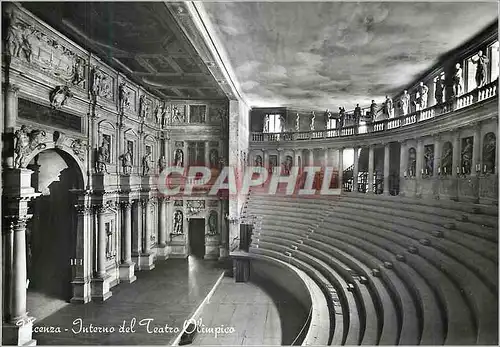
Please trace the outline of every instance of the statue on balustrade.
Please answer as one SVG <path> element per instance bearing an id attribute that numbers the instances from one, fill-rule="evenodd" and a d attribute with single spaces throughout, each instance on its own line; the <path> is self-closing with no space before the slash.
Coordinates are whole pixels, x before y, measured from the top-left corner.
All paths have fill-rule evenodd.
<path id="1" fill-rule="evenodd" d="M 440 77 L 438 77 L 435 84 L 435 96 L 436 104 L 440 104 L 444 102 L 443 98 L 444 96 L 444 89 L 445 87 L 443 79 Z"/>
<path id="2" fill-rule="evenodd" d="M 462 173 L 465 174 L 470 174 L 471 172 L 472 162 L 473 146 L 472 142 L 470 138 L 466 138 L 465 141 L 462 152 L 461 151 L 462 161 Z"/>
<path id="3" fill-rule="evenodd" d="M 404 90 L 403 94 L 400 99 L 400 104 L 403 115 L 407 115 L 409 113 L 410 99 L 410 95 L 409 95 L 407 90 Z"/>
<path id="4" fill-rule="evenodd" d="M 483 152 L 483 163 L 484 167 L 483 169 L 484 173 L 491 173 L 491 174 L 495 173 L 496 155 L 496 139 L 495 134 L 490 132 L 491 133 L 486 134 L 484 139 Z"/>
<path id="5" fill-rule="evenodd" d="M 462 93 L 463 87 L 463 72 L 460 63 L 455 64 L 455 72 L 453 76 L 453 87 L 454 97 L 458 96 Z"/>
<path id="6" fill-rule="evenodd" d="M 393 118 L 394 114 L 393 100 L 386 95 L 386 99 L 384 105 L 384 112 L 387 116 L 389 118 Z"/>
<path id="7" fill-rule="evenodd" d="M 315 113 L 316 112 L 312 111 L 312 116 L 310 126 L 310 130 L 313 131 L 315 130 Z"/>
<path id="8" fill-rule="evenodd" d="M 441 175 L 450 175 L 452 174 L 453 166 L 452 160 L 453 156 L 453 148 L 451 142 L 447 142 L 443 145 L 443 149 L 441 159 Z"/>
<path id="9" fill-rule="evenodd" d="M 472 62 L 477 65 L 476 66 L 476 73 L 475 77 L 477 88 L 481 87 L 485 84 L 488 65 L 489 59 L 483 54 L 482 50 L 480 50 L 477 55 L 477 56 L 472 58 Z"/>
<path id="10" fill-rule="evenodd" d="M 143 173 L 143 176 L 148 175 L 150 171 L 150 163 L 152 160 L 152 155 L 149 149 L 146 154 L 142 159 Z"/>
<path id="11" fill-rule="evenodd" d="M 360 118 L 361 120 L 362 114 L 361 107 L 357 104 L 354 110 L 354 119 L 356 124 L 359 124 Z"/>
<path id="12" fill-rule="evenodd" d="M 285 118 L 281 115 L 279 115 L 280 126 L 279 131 L 281 133 L 285 132 L 286 128 L 286 123 Z"/>
<path id="13" fill-rule="evenodd" d="M 428 93 L 429 89 L 423 82 L 420 82 L 419 86 L 417 89 L 418 94 L 421 101 L 420 102 L 421 109 L 423 109 L 427 108 L 428 97 Z"/>
<path id="14" fill-rule="evenodd" d="M 184 165 L 184 155 L 182 149 L 178 149 L 175 151 L 174 158 L 174 165 L 178 167 L 183 167 Z"/>
<path id="15" fill-rule="evenodd" d="M 339 107 L 339 117 L 337 127 L 340 128 L 344 126 L 345 125 L 345 121 L 346 115 L 345 108 L 343 107 Z"/>
<path id="16" fill-rule="evenodd" d="M 128 148 L 126 153 L 122 155 L 121 156 L 123 171 L 123 172 L 125 175 L 129 175 L 131 174 L 132 166 L 132 154 L 130 148 Z"/>
<path id="17" fill-rule="evenodd" d="M 374 121 L 377 113 L 377 105 L 373 99 L 370 106 L 370 115 L 371 121 Z"/>
<path id="18" fill-rule="evenodd" d="M 300 117 L 298 111 L 296 116 L 295 123 L 295 131 L 299 132 L 300 130 Z"/>
<path id="19" fill-rule="evenodd" d="M 255 158 L 255 163 L 254 163 L 256 167 L 262 167 L 263 165 L 263 160 L 261 155 L 257 155 Z"/>
<path id="20" fill-rule="evenodd" d="M 413 147 L 409 149 L 408 164 L 408 174 L 411 178 L 412 177 L 416 175 L 416 151 Z"/>
<path id="21" fill-rule="evenodd" d="M 108 173 L 107 170 L 107 162 L 109 162 L 110 145 L 106 139 L 107 138 L 103 138 L 101 146 L 98 148 L 97 153 L 97 157 L 95 165 L 95 169 L 97 173 L 101 173 L 105 172 Z"/>
<path id="22" fill-rule="evenodd" d="M 158 163 L 159 169 L 160 174 L 166 167 L 166 160 L 165 156 L 161 156 Z"/>
<path id="23" fill-rule="evenodd" d="M 425 146 L 424 154 L 424 158 L 425 174 L 429 175 L 433 175 L 434 155 L 434 149 L 433 145 L 427 145 L 429 146 Z"/>
<path id="24" fill-rule="evenodd" d="M 173 230 L 173 234 L 183 234 L 183 215 L 182 211 L 178 210 L 176 210 L 174 214 L 174 221 Z"/>
<path id="25" fill-rule="evenodd" d="M 264 119 L 263 128 L 263 132 L 265 133 L 269 133 L 269 124 L 270 122 L 269 115 L 265 115 Z"/>

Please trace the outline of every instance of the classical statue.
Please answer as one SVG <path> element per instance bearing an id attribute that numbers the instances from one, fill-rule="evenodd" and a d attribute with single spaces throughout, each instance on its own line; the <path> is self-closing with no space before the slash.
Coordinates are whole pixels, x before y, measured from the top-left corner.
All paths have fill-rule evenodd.
<path id="1" fill-rule="evenodd" d="M 123 82 L 119 85 L 119 91 L 118 95 L 120 108 L 120 112 L 124 113 L 125 108 L 129 108 L 130 106 L 130 91 L 126 91 L 126 84 L 127 83 Z"/>
<path id="2" fill-rule="evenodd" d="M 421 81 L 417 89 L 417 95 L 419 95 L 415 98 L 420 101 L 419 104 L 421 110 L 427 108 L 428 90 L 430 89 L 422 82 Z"/>
<path id="3" fill-rule="evenodd" d="M 263 165 L 263 160 L 261 155 L 257 155 L 255 158 L 255 159 L 254 163 L 256 167 L 262 167 Z"/>
<path id="4" fill-rule="evenodd" d="M 74 154 L 81 160 L 85 159 L 84 158 L 84 150 L 86 147 L 86 146 L 81 139 L 77 139 L 72 142 L 71 147 L 73 151 Z"/>
<path id="5" fill-rule="evenodd" d="M 184 118 L 184 117 L 177 107 L 176 105 L 173 109 L 173 122 L 176 123 L 183 123 L 185 121 Z"/>
<path id="6" fill-rule="evenodd" d="M 264 120 L 263 127 L 263 131 L 264 133 L 268 133 L 269 131 L 269 121 L 270 123 L 269 115 L 265 115 Z"/>
<path id="7" fill-rule="evenodd" d="M 150 171 L 150 163 L 152 160 L 152 155 L 150 151 L 147 151 L 146 155 L 142 158 L 143 174 L 143 176 L 148 175 Z"/>
<path id="8" fill-rule="evenodd" d="M 345 126 L 346 119 L 346 115 L 345 108 L 343 107 L 339 107 L 339 117 L 337 123 L 337 127 L 340 128 L 344 126 Z"/>
<path id="9" fill-rule="evenodd" d="M 161 125 L 162 125 L 162 121 L 164 112 L 165 112 L 164 104 L 165 103 L 160 101 L 156 106 L 155 113 L 155 118 L 156 124 Z"/>
<path id="10" fill-rule="evenodd" d="M 125 154 L 121 155 L 121 156 L 123 171 L 125 175 L 129 175 L 131 174 L 132 166 L 132 154 L 129 148 Z"/>
<path id="11" fill-rule="evenodd" d="M 182 149 L 178 149 L 175 151 L 174 160 L 174 165 L 178 167 L 183 167 L 184 165 L 184 155 Z"/>
<path id="12" fill-rule="evenodd" d="M 489 133 L 484 137 L 483 153 L 483 157 L 484 173 L 495 173 L 496 155 L 496 138 L 494 133 Z"/>
<path id="13" fill-rule="evenodd" d="M 434 154 L 433 147 L 431 146 L 427 146 L 425 147 L 424 158 L 424 162 L 426 173 L 428 173 L 430 175 L 434 174 L 433 173 L 434 158 Z"/>
<path id="14" fill-rule="evenodd" d="M 74 85 L 80 86 L 85 80 L 85 64 L 83 60 L 81 59 L 75 59 L 75 61 L 73 67 L 73 75 L 71 83 Z"/>
<path id="15" fill-rule="evenodd" d="M 281 133 L 285 132 L 286 128 L 286 123 L 285 118 L 281 115 L 279 115 L 280 127 L 280 133 Z"/>
<path id="16" fill-rule="evenodd" d="M 209 157 L 210 163 L 210 167 L 212 168 L 216 168 L 218 165 L 219 160 L 218 156 L 218 150 L 216 149 L 212 149 L 210 152 Z"/>
<path id="17" fill-rule="evenodd" d="M 413 147 L 409 149 L 408 164 L 409 177 L 410 176 L 415 176 L 416 174 L 416 151 Z"/>
<path id="18" fill-rule="evenodd" d="M 400 98 L 400 102 L 401 108 L 403 115 L 407 115 L 409 113 L 410 99 L 410 95 L 409 95 L 407 90 L 404 90 L 403 94 Z"/>
<path id="19" fill-rule="evenodd" d="M 225 135 L 228 134 L 229 130 L 229 123 L 228 114 L 225 109 L 226 108 L 219 108 L 218 111 L 218 116 L 220 120 L 221 128 L 221 133 Z"/>
<path id="20" fill-rule="evenodd" d="M 148 101 L 147 103 L 146 95 L 141 95 L 139 102 L 140 114 L 141 117 L 143 118 L 147 118 L 149 115 L 150 111 L 150 107 Z"/>
<path id="21" fill-rule="evenodd" d="M 377 105 L 373 99 L 370 106 L 370 115 L 371 121 L 374 121 L 376 116 L 377 110 Z"/>
<path id="22" fill-rule="evenodd" d="M 481 87 L 485 84 L 488 65 L 489 59 L 483 54 L 482 50 L 480 50 L 477 55 L 477 56 L 472 58 L 472 62 L 477 65 L 476 66 L 476 72 L 475 77 L 477 88 Z"/>
<path id="23" fill-rule="evenodd" d="M 159 170 L 160 173 L 164 171 L 163 170 L 166 168 L 166 160 L 165 156 L 161 156 L 158 162 Z"/>
<path id="24" fill-rule="evenodd" d="M 64 85 L 65 86 L 58 86 L 50 93 L 49 98 L 52 108 L 57 109 L 59 108 L 66 103 L 67 99 L 72 97 L 73 95 L 70 91 L 68 86 Z"/>
<path id="25" fill-rule="evenodd" d="M 435 99 L 437 104 L 440 104 L 444 102 L 443 98 L 444 96 L 444 89 L 445 87 L 444 82 L 442 78 L 438 77 L 436 81 L 435 88 Z"/>
<path id="26" fill-rule="evenodd" d="M 310 130 L 313 131 L 315 130 L 315 113 L 316 112 L 312 111 L 312 115 L 310 123 Z"/>
<path id="27" fill-rule="evenodd" d="M 386 99 L 384 105 L 384 113 L 389 117 L 387 118 L 392 118 L 394 115 L 393 100 L 386 95 Z"/>
<path id="28" fill-rule="evenodd" d="M 183 234 L 183 215 L 182 211 L 178 210 L 176 210 L 174 214 L 174 221 L 173 230 L 173 234 Z"/>
<path id="29" fill-rule="evenodd" d="M 462 159 L 462 173 L 466 174 L 470 174 L 471 173 L 472 161 L 472 157 L 473 147 L 472 142 L 470 138 L 465 139 L 465 145 L 461 153 Z"/>
<path id="30" fill-rule="evenodd" d="M 453 76 L 453 88 L 454 96 L 458 96 L 462 93 L 463 87 L 463 72 L 460 63 L 455 64 L 455 72 Z"/>
<path id="31" fill-rule="evenodd" d="M 452 160 L 453 156 L 453 150 L 452 146 L 450 142 L 446 142 L 443 147 L 443 149 L 441 159 L 441 174 L 444 175 L 450 175 L 452 174 L 453 166 Z"/>
<path id="32" fill-rule="evenodd" d="M 282 164 L 282 169 L 283 175 L 287 176 L 290 174 L 291 166 L 292 168 L 293 159 L 291 156 L 287 156 Z"/>
<path id="33" fill-rule="evenodd" d="M 26 125 L 22 125 L 20 129 L 15 132 L 15 148 L 14 153 L 15 151 L 14 166 L 16 168 L 21 168 L 23 164 L 25 157 L 29 151 L 29 134 Z"/>
<path id="34" fill-rule="evenodd" d="M 97 173 L 101 173 L 105 172 L 108 173 L 107 170 L 107 164 L 109 161 L 110 149 L 110 145 L 106 138 L 103 138 L 101 145 L 97 150 L 97 156 L 95 164 L 95 169 Z"/>
<path id="35" fill-rule="evenodd" d="M 295 122 L 295 131 L 299 132 L 300 130 L 300 117 L 298 112 L 297 111 Z"/>
<path id="36" fill-rule="evenodd" d="M 19 58 L 22 54 L 29 63 L 31 61 L 32 49 L 31 44 L 28 38 L 32 35 L 32 31 L 27 27 L 22 27 L 19 22 L 15 11 L 11 11 L 9 15 L 6 39 L 6 50 L 11 57 Z"/>
<path id="37" fill-rule="evenodd" d="M 217 226 L 218 224 L 218 216 L 217 212 L 213 211 L 214 212 L 211 212 L 209 216 L 208 223 L 209 235 L 214 235 L 218 234 Z"/>

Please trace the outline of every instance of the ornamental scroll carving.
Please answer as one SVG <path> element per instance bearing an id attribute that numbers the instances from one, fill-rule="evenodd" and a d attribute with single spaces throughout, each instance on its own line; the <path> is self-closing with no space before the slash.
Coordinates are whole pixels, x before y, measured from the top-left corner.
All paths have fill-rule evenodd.
<path id="1" fill-rule="evenodd" d="M 14 168 L 25 168 L 27 164 L 26 159 L 30 153 L 37 149 L 43 149 L 47 147 L 43 142 L 46 136 L 45 131 L 41 130 L 36 130 L 28 131 L 27 125 L 22 125 L 20 129 L 15 132 L 15 139 L 14 152 L 15 156 L 14 161 Z"/>
<path id="2" fill-rule="evenodd" d="M 66 83 L 83 88 L 85 87 L 85 79 L 86 64 L 84 59 L 77 56 L 74 52 L 62 45 L 57 41 L 37 28 L 21 20 L 20 15 L 14 10 L 12 10 L 8 16 L 8 24 L 5 44 L 6 52 L 11 58 L 15 58 L 28 63 L 34 67 L 57 78 L 61 79 Z"/>

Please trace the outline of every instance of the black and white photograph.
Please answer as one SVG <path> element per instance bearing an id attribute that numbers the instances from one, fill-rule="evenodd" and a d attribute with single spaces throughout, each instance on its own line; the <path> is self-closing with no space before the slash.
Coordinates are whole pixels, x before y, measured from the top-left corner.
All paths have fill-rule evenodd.
<path id="1" fill-rule="evenodd" d="M 499 1 L 400 1 L 164 1 L 2 1 L 1 186 L 2 322 L 0 345 L 21 346 L 95 345 L 178 346 L 499 345 L 498 260 L 498 164 L 500 47 L 498 31 Z"/>

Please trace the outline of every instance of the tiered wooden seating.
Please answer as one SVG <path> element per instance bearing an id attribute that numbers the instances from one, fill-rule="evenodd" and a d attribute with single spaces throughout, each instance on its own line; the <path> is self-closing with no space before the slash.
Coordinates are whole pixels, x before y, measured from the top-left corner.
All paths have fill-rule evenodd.
<path id="1" fill-rule="evenodd" d="M 465 203 L 351 193 L 336 197 L 317 196 L 311 197 L 270 195 L 252 191 L 245 209 L 246 215 L 256 215 L 262 218 L 262 227 L 254 236 L 250 252 L 265 252 L 269 250 L 308 273 L 327 294 L 334 287 L 340 302 L 334 310 L 341 310 L 343 326 L 336 324 L 333 336 L 342 335 L 341 343 L 349 344 L 494 344 L 498 342 L 497 312 L 498 294 L 498 227 L 496 207 Z M 336 306 L 329 297 L 330 305 Z"/>

